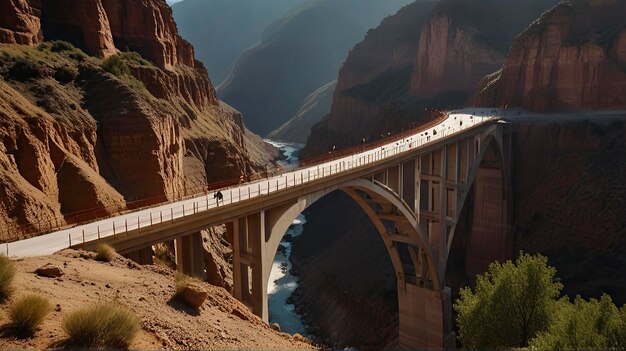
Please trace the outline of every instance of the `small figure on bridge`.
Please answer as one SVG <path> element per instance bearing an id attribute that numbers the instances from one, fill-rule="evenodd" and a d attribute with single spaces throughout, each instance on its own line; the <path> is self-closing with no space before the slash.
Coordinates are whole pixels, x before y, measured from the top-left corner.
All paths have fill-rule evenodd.
<path id="1" fill-rule="evenodd" d="M 216 199 L 216 203 L 218 206 L 220 201 L 224 202 L 223 201 L 223 194 L 219 190 L 215 193 L 214 194 L 214 199 Z"/>
<path id="2" fill-rule="evenodd" d="M 366 141 L 365 137 L 362 137 L 361 142 L 362 145 L 364 145 Z"/>
<path id="3" fill-rule="evenodd" d="M 242 173 L 240 173 L 239 182 L 240 184 L 244 183 L 244 174 Z"/>
<path id="4" fill-rule="evenodd" d="M 336 149 L 336 147 L 334 144 L 332 147 L 332 148 L 333 153 Z"/>

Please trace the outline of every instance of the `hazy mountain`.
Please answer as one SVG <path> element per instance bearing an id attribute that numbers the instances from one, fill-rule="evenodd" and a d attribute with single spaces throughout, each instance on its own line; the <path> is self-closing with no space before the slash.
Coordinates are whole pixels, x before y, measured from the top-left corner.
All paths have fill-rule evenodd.
<path id="1" fill-rule="evenodd" d="M 369 28 L 376 27 L 383 18 L 394 13 L 404 5 L 408 4 L 411 0 L 309 0 L 271 25 L 265 32 L 261 43 L 243 53 L 239 58 L 229 77 L 218 87 L 220 97 L 243 113 L 248 127 L 257 134 L 265 135 L 283 124 L 296 114 L 308 96 L 328 82 L 336 79 L 338 71 L 351 48 L 362 39 Z"/>
<path id="2" fill-rule="evenodd" d="M 195 46 L 197 57 L 206 65 L 211 79 L 216 85 L 224 79 L 240 54 L 246 49 L 258 43 L 265 28 L 271 23 L 285 14 L 293 7 L 300 3 L 304 0 L 171 0 L 176 3 L 172 6 L 175 18 L 181 35 Z"/>

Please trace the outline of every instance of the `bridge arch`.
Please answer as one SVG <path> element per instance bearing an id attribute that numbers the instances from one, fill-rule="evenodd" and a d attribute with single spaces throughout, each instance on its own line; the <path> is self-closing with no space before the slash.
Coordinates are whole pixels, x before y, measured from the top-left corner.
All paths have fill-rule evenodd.
<path id="1" fill-rule="evenodd" d="M 443 171 L 429 173 L 416 164 L 422 165 L 420 158 L 428 156 L 424 154 L 413 156 L 416 161 L 407 168 L 415 167 L 416 173 L 410 181 L 418 183 L 413 187 L 404 186 L 402 162 L 388 170 L 384 176 L 372 175 L 352 180 L 312 193 L 300 196 L 297 200 L 265 211 L 265 236 L 267 245 L 263 265 L 263 293 L 266 293 L 273 259 L 281 240 L 288 228 L 301 212 L 332 191 L 340 190 L 346 193 L 362 208 L 376 228 L 385 245 L 397 276 L 400 340 L 400 346 L 411 348 L 446 348 L 454 346 L 455 338 L 452 331 L 450 289 L 446 287 L 445 278 L 448 258 L 462 210 L 467 207 L 472 206 L 472 228 L 466 253 L 466 265 L 472 274 L 484 271 L 490 261 L 508 258 L 510 250 L 506 250 L 509 244 L 509 191 L 506 147 L 501 128 L 493 127 L 468 138 L 428 152 L 432 165 L 431 172 L 435 164 Z M 419 197 L 422 179 L 438 179 L 440 184 L 447 184 L 438 192 L 427 191 L 428 197 L 439 196 L 438 200 L 430 197 L 426 203 L 438 205 L 440 209 L 422 208 Z M 466 168 L 465 172 L 460 171 L 464 162 Z M 448 192 L 451 188 L 455 196 L 451 197 Z M 435 153 L 439 158 L 437 162 L 433 161 Z M 444 169 L 454 174 L 451 178 Z M 408 197 L 406 191 L 415 192 Z"/>

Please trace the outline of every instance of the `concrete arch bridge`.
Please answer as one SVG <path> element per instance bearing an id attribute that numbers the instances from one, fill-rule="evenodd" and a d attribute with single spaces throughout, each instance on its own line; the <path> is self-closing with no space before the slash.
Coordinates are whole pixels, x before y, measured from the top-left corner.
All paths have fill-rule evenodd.
<path id="1" fill-rule="evenodd" d="M 282 175 L 221 190 L 225 198 L 219 202 L 206 194 L 12 243 L 6 244 L 6 253 L 11 256 L 45 255 L 70 246 L 92 247 L 102 241 L 112 244 L 119 252 L 140 262 L 148 263 L 152 260 L 151 245 L 174 240 L 178 267 L 187 274 L 203 276 L 204 266 L 200 230 L 225 223 L 234 250 L 233 267 L 234 278 L 233 295 L 264 320 L 268 319 L 267 288 L 272 263 L 280 242 L 289 226 L 300 213 L 319 199 L 336 190 L 342 190 L 358 203 L 377 229 L 387 249 L 397 277 L 400 346 L 414 349 L 431 349 L 454 348 L 455 340 L 452 328 L 450 291 L 445 282 L 447 261 L 462 211 L 467 206 L 471 211 L 471 233 L 467 243 L 466 262 L 470 272 L 484 271 L 490 261 L 509 257 L 511 188 L 509 180 L 510 138 L 506 124 L 490 109 L 470 109 L 452 113 L 438 124 L 385 144 L 317 165 L 301 168 Z"/>

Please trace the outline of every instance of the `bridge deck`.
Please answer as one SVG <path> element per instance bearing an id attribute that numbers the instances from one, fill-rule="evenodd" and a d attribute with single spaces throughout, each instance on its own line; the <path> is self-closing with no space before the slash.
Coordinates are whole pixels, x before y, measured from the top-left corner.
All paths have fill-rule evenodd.
<path id="1" fill-rule="evenodd" d="M 428 148 L 499 118 L 495 116 L 492 109 L 470 109 L 451 114 L 437 125 L 416 133 L 364 151 L 316 165 L 303 167 L 276 176 L 222 189 L 223 200 L 218 203 L 212 194 L 203 193 L 186 199 L 132 212 L 117 216 L 27 239 L 5 244 L 5 254 L 14 257 L 24 257 L 50 254 L 72 246 L 94 242 L 100 239 L 126 235 L 153 227 L 161 227 L 166 223 L 174 223 L 186 217 L 201 214 L 208 216 L 222 212 L 227 208 L 232 209 L 245 208 L 248 203 L 266 196 L 279 194 L 284 191 L 306 186 L 326 178 L 335 177 L 340 174 L 357 174 L 356 170 L 366 170 L 385 160 L 393 160 L 409 152 Z"/>

